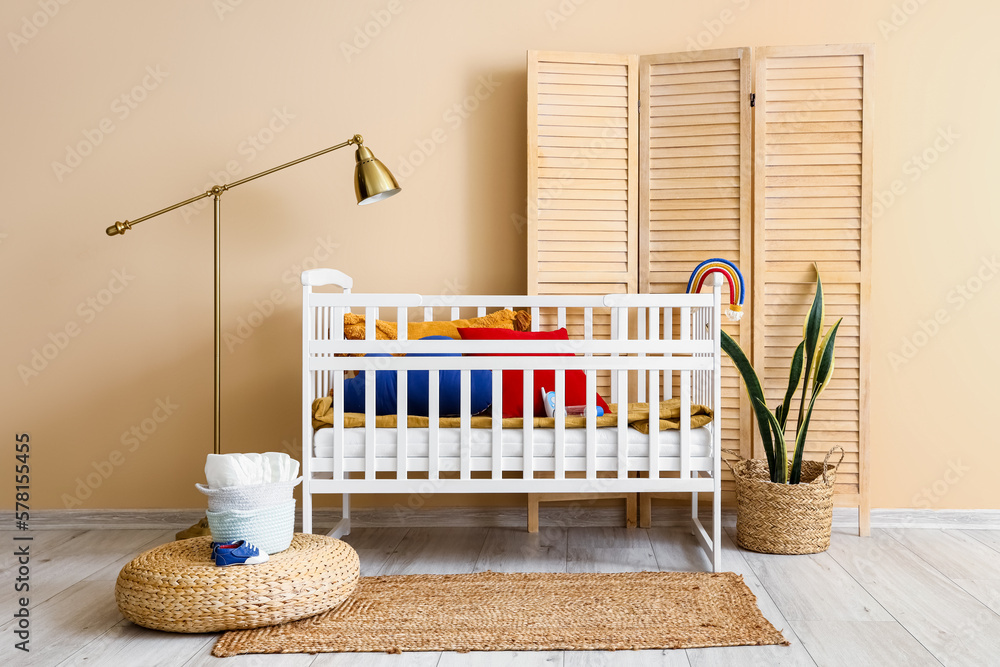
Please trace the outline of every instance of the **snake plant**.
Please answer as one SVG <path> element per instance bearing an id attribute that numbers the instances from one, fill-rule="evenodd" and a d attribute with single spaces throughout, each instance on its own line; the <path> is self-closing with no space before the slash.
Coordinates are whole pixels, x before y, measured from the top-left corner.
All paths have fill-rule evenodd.
<path id="1" fill-rule="evenodd" d="M 803 340 L 797 347 L 792 357 L 788 384 L 783 401 L 772 411 L 768 408 L 760 379 L 742 349 L 726 332 L 722 331 L 721 347 L 733 361 L 741 376 L 752 406 L 762 440 L 772 482 L 795 484 L 800 482 L 802 458 L 811 417 L 816 400 L 828 383 L 834 371 L 834 349 L 836 337 L 842 318 L 821 336 L 825 311 L 822 284 L 817 271 L 815 296 L 803 326 Z M 801 395 L 798 414 L 794 430 L 794 448 L 791 468 L 788 465 L 787 436 L 787 422 L 792 401 L 801 382 Z M 807 397 L 811 381 L 811 395 Z"/>

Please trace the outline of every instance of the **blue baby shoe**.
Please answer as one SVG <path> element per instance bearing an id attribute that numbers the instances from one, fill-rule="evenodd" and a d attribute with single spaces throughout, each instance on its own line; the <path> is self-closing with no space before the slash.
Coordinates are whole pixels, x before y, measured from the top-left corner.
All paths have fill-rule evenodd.
<path id="1" fill-rule="evenodd" d="M 218 567 L 234 565 L 250 565 L 263 563 L 268 561 L 269 557 L 267 553 L 263 553 L 255 546 L 243 540 L 228 543 L 212 543 L 212 554 Z"/>

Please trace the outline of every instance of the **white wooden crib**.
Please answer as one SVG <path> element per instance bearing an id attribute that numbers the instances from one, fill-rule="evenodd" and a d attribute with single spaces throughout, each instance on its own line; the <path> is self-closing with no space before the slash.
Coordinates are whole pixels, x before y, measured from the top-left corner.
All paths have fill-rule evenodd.
<path id="1" fill-rule="evenodd" d="M 721 497 L 720 464 L 720 277 L 716 275 L 711 294 L 612 294 L 601 296 L 476 296 L 352 293 L 353 279 L 330 268 L 302 272 L 303 296 L 303 531 L 312 532 L 312 494 L 343 494 L 342 518 L 330 533 L 336 538 L 350 531 L 350 495 L 357 493 L 585 493 L 690 492 L 692 529 L 716 571 L 720 571 Z M 492 370 L 493 414 L 501 414 L 502 370 L 523 369 L 525 414 L 531 414 L 534 400 L 533 369 L 555 369 L 557 413 L 562 412 L 566 369 L 580 369 L 586 374 L 587 428 L 570 429 L 558 418 L 554 428 L 536 428 L 528 418 L 519 429 L 501 428 L 501 419 L 493 419 L 489 430 L 470 427 L 470 376 L 473 369 Z M 482 315 L 503 308 L 530 309 L 532 330 L 544 329 L 540 321 L 546 314 L 555 326 L 566 326 L 569 312 L 584 331 L 583 339 L 566 341 L 406 340 L 407 326 L 398 326 L 400 340 L 376 340 L 374 322 L 379 319 L 432 321 L 442 311 L 453 319 Z M 625 410 L 619 410 L 616 427 L 597 427 L 595 397 L 599 372 L 610 381 L 610 403 L 647 402 L 652 406 L 676 394 L 686 416 L 693 401 L 715 410 L 712 423 L 694 430 L 685 418 L 678 430 L 660 431 L 658 420 L 650 419 L 648 436 L 629 426 Z M 429 370 L 429 427 L 406 428 L 407 372 L 397 372 L 397 427 L 375 428 L 375 370 Z M 333 392 L 333 427 L 313 430 L 312 401 L 343 385 L 346 370 L 366 372 L 365 427 L 344 428 L 343 390 Z M 438 370 L 461 370 L 461 427 L 444 429 L 438 425 Z M 344 340 L 344 313 L 366 314 L 366 340 Z M 713 493 L 711 533 L 698 518 L 698 493 Z M 338 354 L 460 353 L 464 356 L 351 357 Z M 576 356 L 465 356 L 486 353 L 529 354 L 564 354 L 570 350 Z M 338 294 L 314 289 L 327 286 L 340 287 Z M 595 326 L 595 318 L 605 323 L 610 315 L 610 327 Z M 651 443 L 659 443 L 658 455 L 651 455 Z"/>

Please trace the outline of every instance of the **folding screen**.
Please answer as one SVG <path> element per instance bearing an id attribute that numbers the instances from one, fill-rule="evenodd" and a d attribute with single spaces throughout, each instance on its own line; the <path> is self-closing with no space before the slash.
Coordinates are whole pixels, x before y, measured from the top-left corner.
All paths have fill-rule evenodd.
<path id="1" fill-rule="evenodd" d="M 750 287 L 742 320 L 725 328 L 751 354 L 772 404 L 781 398 L 790 355 L 810 298 L 816 262 L 824 279 L 829 316 L 843 317 L 836 374 L 818 406 L 810 432 L 808 458 L 819 458 L 833 444 L 844 446 L 848 453 L 837 482 L 838 504 L 861 507 L 861 532 L 868 531 L 867 432 L 868 351 L 866 330 L 870 259 L 871 163 L 870 45 L 740 48 L 648 56 L 528 52 L 528 288 L 530 293 L 681 292 L 694 266 L 712 256 L 731 260 L 742 270 Z M 726 364 L 723 389 L 723 446 L 761 457 L 747 401 L 734 368 Z M 632 322 L 651 332 L 675 323 Z"/>

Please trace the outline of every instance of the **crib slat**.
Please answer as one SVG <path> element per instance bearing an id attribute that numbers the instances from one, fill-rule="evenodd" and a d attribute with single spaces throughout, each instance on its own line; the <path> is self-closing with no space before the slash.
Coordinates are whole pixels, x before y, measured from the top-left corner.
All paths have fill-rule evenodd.
<path id="1" fill-rule="evenodd" d="M 680 477 L 685 478 L 690 477 L 690 419 L 691 387 L 691 371 L 680 371 L 680 408 L 681 412 L 680 431 L 681 436 L 680 453 Z M 691 307 L 680 307 L 679 321 L 680 335 L 680 341 L 688 341 L 692 339 Z"/>
<path id="2" fill-rule="evenodd" d="M 365 307 L 365 341 L 371 341 L 376 340 L 376 324 L 378 309 L 377 307 Z"/>
<path id="3" fill-rule="evenodd" d="M 318 318 L 319 324 L 319 331 L 317 332 L 319 339 L 328 339 L 330 332 L 330 307 L 321 307 Z M 319 385 L 317 388 L 317 395 L 321 394 L 323 385 L 329 381 L 330 375 L 330 371 L 317 373 L 317 381 Z M 322 354 L 319 356 L 330 356 L 327 354 Z"/>
<path id="4" fill-rule="evenodd" d="M 539 331 L 539 318 L 540 308 L 536 306 L 531 306 L 531 331 Z"/>
<path id="5" fill-rule="evenodd" d="M 708 372 L 703 371 L 699 371 L 694 374 L 693 400 L 698 403 L 704 405 L 710 405 L 707 386 Z M 708 325 L 708 309 L 702 308 L 696 308 L 694 316 L 695 321 L 694 330 L 694 337 L 698 339 L 706 339 L 708 332 L 706 328 Z"/>
<path id="6" fill-rule="evenodd" d="M 440 371 L 436 370 L 429 370 L 428 415 L 429 419 L 428 432 L 428 477 L 432 480 L 438 480 L 440 469 L 439 446 L 439 393 Z"/>
<path id="7" fill-rule="evenodd" d="M 455 306 L 454 305 L 451 309 L 451 320 L 455 320 L 459 319 L 460 315 L 460 311 L 459 307 Z"/>
<path id="8" fill-rule="evenodd" d="M 460 372 L 460 409 L 461 413 L 460 428 L 460 450 L 461 466 L 460 475 L 462 479 L 471 479 L 470 461 L 471 455 L 471 371 L 463 368 Z"/>
<path id="9" fill-rule="evenodd" d="M 624 340 L 628 338 L 628 327 L 629 311 L 628 307 L 612 307 L 611 318 L 612 331 L 611 335 L 614 340 Z M 628 383 L 628 371 L 620 373 L 612 373 L 612 403 L 619 403 L 624 401 L 621 398 L 623 392 Z M 613 352 L 610 357 L 615 360 L 620 356 L 618 352 Z"/>
<path id="10" fill-rule="evenodd" d="M 621 479 L 628 477 L 628 432 L 627 409 L 629 400 L 627 375 L 628 371 L 620 370 L 613 373 L 617 377 L 620 388 L 618 407 L 617 432 L 617 450 L 618 454 L 617 477 Z"/>
<path id="11" fill-rule="evenodd" d="M 642 308 L 636 308 L 637 322 L 637 340 L 646 340 L 648 330 L 646 322 L 646 310 Z M 638 371 L 637 394 L 636 400 L 643 403 L 646 399 L 646 387 L 648 380 L 646 371 Z M 638 357 L 646 357 L 645 353 L 638 353 Z"/>
<path id="12" fill-rule="evenodd" d="M 336 306 L 333 310 L 333 332 L 330 337 L 334 340 L 344 340 L 344 315 L 345 309 L 341 306 Z"/>
<path id="13" fill-rule="evenodd" d="M 663 309 L 663 338 L 666 340 L 671 339 L 673 334 L 673 321 L 672 323 L 673 312 L 672 308 L 667 307 Z M 673 371 L 665 371 L 663 381 L 663 391 L 664 401 L 673 398 Z M 663 355 L 666 357 L 673 357 L 672 353 L 667 352 Z"/>
<path id="14" fill-rule="evenodd" d="M 486 314 L 486 307 L 484 306 L 480 306 L 478 307 L 477 308 L 477 317 L 484 317 Z"/>
<path id="15" fill-rule="evenodd" d="M 588 307 L 584 309 L 584 340 L 593 340 L 593 308 Z M 586 356 L 592 356 L 588 352 Z"/>
<path id="16" fill-rule="evenodd" d="M 591 369 L 585 370 L 586 378 L 586 438 L 587 478 L 597 480 L 596 406 L 596 372 Z"/>
<path id="17" fill-rule="evenodd" d="M 656 341 L 660 339 L 659 322 L 659 308 L 653 307 L 648 308 L 648 324 L 649 330 L 648 339 L 651 341 Z M 655 382 L 658 385 L 657 396 L 660 395 L 659 387 L 660 387 L 660 373 L 651 371 L 647 374 L 650 386 Z M 650 405 L 653 403 L 652 393 L 650 393 Z M 650 387 L 649 391 L 652 392 L 652 388 Z"/>
<path id="18" fill-rule="evenodd" d="M 566 328 L 566 307 L 558 307 L 557 310 L 557 328 Z"/>
<path id="19" fill-rule="evenodd" d="M 690 416 L 691 394 L 691 371 L 680 371 L 680 478 L 688 478 L 691 474 L 690 449 Z"/>
<path id="20" fill-rule="evenodd" d="M 554 467 L 556 479 L 563 479 L 565 475 L 565 409 L 566 405 L 565 398 L 565 369 L 555 369 L 555 387 L 551 388 L 545 387 L 546 391 L 554 390 L 556 395 L 554 442 Z"/>
<path id="21" fill-rule="evenodd" d="M 492 416 L 491 425 L 492 479 L 502 479 L 502 416 L 503 412 L 502 397 L 502 380 L 503 372 L 498 370 L 492 370 Z"/>
<path id="22" fill-rule="evenodd" d="M 659 390 L 660 386 L 659 377 L 659 371 L 650 371 L 649 394 L 649 444 L 648 469 L 650 478 L 659 478 Z"/>
<path id="23" fill-rule="evenodd" d="M 320 307 L 313 310 L 313 318 L 310 320 L 313 340 L 321 339 L 321 324 L 320 326 L 321 311 Z M 318 397 L 321 390 L 321 384 L 322 372 L 316 372 L 311 376 L 312 384 L 313 397 Z M 312 353 L 313 356 L 321 357 L 325 355 L 319 353 Z"/>
<path id="24" fill-rule="evenodd" d="M 424 313 L 423 317 L 425 322 L 433 321 L 433 306 L 424 306 Z"/>
<path id="25" fill-rule="evenodd" d="M 333 418 L 334 454 L 334 468 L 333 472 L 335 480 L 340 480 L 344 478 L 344 431 L 343 427 L 344 419 L 344 370 L 333 371 L 333 408 L 334 414 Z M 316 454 L 312 451 L 310 457 Z"/>
<path id="26" fill-rule="evenodd" d="M 523 374 L 523 393 L 522 397 L 523 417 L 523 461 L 522 470 L 524 479 L 530 479 L 534 478 L 533 457 L 533 393 L 533 369 L 524 369 Z M 533 315 L 532 326 L 536 327 L 536 321 Z"/>
<path id="27" fill-rule="evenodd" d="M 376 422 L 376 372 L 372 370 L 364 370 L 366 383 L 365 392 L 365 466 L 364 479 L 369 480 L 375 479 L 375 444 Z M 374 331 L 374 320 L 368 320 L 372 322 L 370 331 Z"/>
<path id="28" fill-rule="evenodd" d="M 407 479 L 408 435 L 408 387 L 409 371 L 396 372 L 397 380 L 397 460 L 396 479 Z M 406 306 L 397 307 L 397 340 L 405 342 L 408 338 L 408 312 Z"/>

